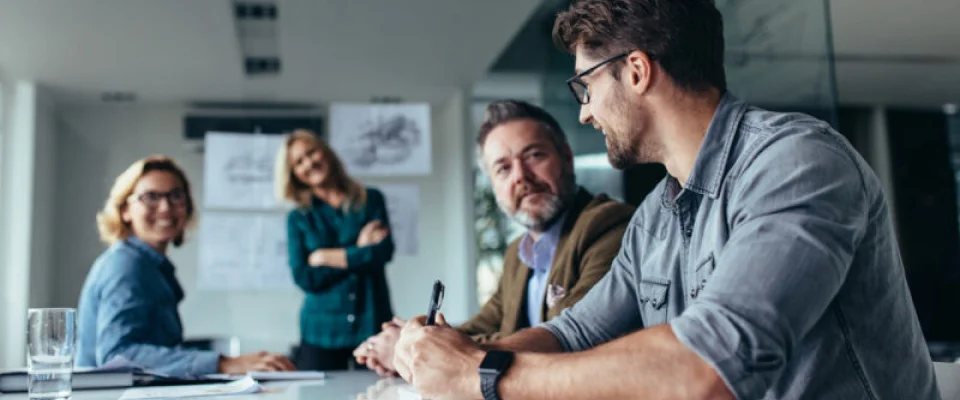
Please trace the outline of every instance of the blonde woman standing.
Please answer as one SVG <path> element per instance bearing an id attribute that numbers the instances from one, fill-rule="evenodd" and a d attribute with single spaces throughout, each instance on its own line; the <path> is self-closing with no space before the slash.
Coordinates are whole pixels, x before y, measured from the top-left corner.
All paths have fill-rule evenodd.
<path id="1" fill-rule="evenodd" d="M 110 247 L 97 258 L 84 283 L 79 302 L 79 335 L 76 365 L 84 367 L 100 366 L 119 356 L 149 370 L 176 376 L 196 376 L 215 373 L 241 374 L 251 370 L 283 371 L 295 369 L 292 363 L 284 356 L 264 352 L 228 358 L 215 352 L 182 349 L 183 331 L 177 307 L 184 297 L 184 292 L 175 275 L 175 268 L 166 255 L 170 244 L 176 247 L 184 242 L 185 231 L 194 220 L 194 204 L 186 174 L 172 159 L 162 156 L 152 156 L 137 161 L 116 179 L 103 209 L 96 217 L 101 239 Z"/>
<path id="2" fill-rule="evenodd" d="M 382 323 L 390 320 L 393 315 L 385 272 L 385 265 L 391 261 L 394 253 L 394 243 L 389 231 L 389 219 L 383 195 L 377 189 L 363 187 L 347 175 L 338 156 L 311 131 L 299 130 L 290 134 L 277 155 L 277 197 L 295 204 L 297 208 L 290 212 L 287 220 L 289 261 L 294 281 L 307 294 L 300 315 L 301 344 L 296 363 L 300 369 L 321 370 L 341 370 L 347 368 L 354 348 L 369 337 L 379 332 Z"/>

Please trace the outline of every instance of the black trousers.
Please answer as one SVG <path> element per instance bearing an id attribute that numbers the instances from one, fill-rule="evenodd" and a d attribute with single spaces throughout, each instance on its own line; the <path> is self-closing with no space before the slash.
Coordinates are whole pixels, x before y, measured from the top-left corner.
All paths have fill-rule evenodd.
<path id="1" fill-rule="evenodd" d="M 353 348 L 345 349 L 331 349 L 323 348 L 301 342 L 296 357 L 296 366 L 300 370 L 335 371 L 348 370 L 350 366 L 356 364 L 353 360 Z M 367 369 L 362 365 L 358 365 L 354 368 L 361 369 Z"/>

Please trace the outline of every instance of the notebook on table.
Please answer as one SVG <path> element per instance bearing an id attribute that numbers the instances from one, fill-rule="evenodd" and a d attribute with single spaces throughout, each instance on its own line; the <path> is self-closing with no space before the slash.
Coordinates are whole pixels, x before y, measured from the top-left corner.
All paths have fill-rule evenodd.
<path id="1" fill-rule="evenodd" d="M 134 385 L 134 370 L 101 370 L 93 368 L 75 368 L 72 374 L 72 386 L 73 390 L 94 389 L 119 388 L 130 387 Z M 4 372 L 0 372 L 0 393 L 8 393 L 27 392 L 28 388 L 28 373 L 26 368 Z"/>

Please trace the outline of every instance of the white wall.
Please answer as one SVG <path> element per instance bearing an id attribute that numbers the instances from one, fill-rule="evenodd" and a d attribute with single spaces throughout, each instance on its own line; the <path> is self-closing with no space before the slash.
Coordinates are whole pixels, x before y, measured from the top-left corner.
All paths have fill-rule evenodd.
<path id="1" fill-rule="evenodd" d="M 170 106 L 76 106 L 61 108 L 59 113 L 57 171 L 58 193 L 56 204 L 56 284 L 54 300 L 59 304 L 76 304 L 83 280 L 93 261 L 105 247 L 98 242 L 94 216 L 105 199 L 114 178 L 135 160 L 150 154 L 161 153 L 173 157 L 186 169 L 199 204 L 203 188 L 203 155 L 187 149 L 182 138 L 182 108 Z M 415 257 L 399 256 L 387 267 L 395 313 L 405 317 L 425 312 L 430 286 L 435 278 L 444 279 L 448 287 L 444 310 L 455 321 L 466 319 L 471 311 L 473 262 L 472 257 L 472 193 L 469 178 L 469 158 L 464 157 L 469 141 L 466 130 L 466 101 L 461 93 L 446 102 L 433 107 L 433 175 L 421 178 L 403 178 L 364 182 L 373 185 L 379 182 L 418 183 L 421 189 L 421 212 L 419 216 L 420 254 Z M 299 339 L 298 316 L 302 295 L 296 288 L 286 292 L 206 292 L 197 289 L 197 244 L 189 237 L 184 247 L 170 250 L 170 257 L 177 268 L 177 275 L 186 291 L 186 298 L 180 308 L 186 336 L 236 336 L 241 339 L 241 352 L 258 350 L 285 351 Z"/>
<path id="2" fill-rule="evenodd" d="M 3 329 L 5 335 L 2 352 L 4 367 L 13 367 L 22 365 L 24 361 L 24 349 L 23 345 L 25 336 L 17 333 L 25 332 L 25 319 L 28 297 L 30 251 L 30 214 L 32 210 L 32 194 L 30 190 L 17 190 L 21 188 L 31 188 L 33 183 L 33 173 L 32 169 L 36 87 L 30 82 L 16 82 L 8 93 L 8 99 L 11 103 L 7 120 L 8 126 L 4 146 L 2 187 L 0 193 L 2 200 L 3 221 L 1 242 L 4 267 L 3 292 L 3 303 L 6 308 L 6 318 Z"/>
<path id="3" fill-rule="evenodd" d="M 6 326 L 9 305 L 6 293 L 8 289 L 7 284 L 7 264 L 4 256 L 5 240 L 6 213 L 3 211 L 5 202 L 4 195 L 4 177 L 5 143 L 9 130 L 8 122 L 11 109 L 12 88 L 5 74 L 0 71 L 0 326 Z M 0 329 L 0 368 L 7 368 L 7 336 L 6 329 Z"/>
<path id="4" fill-rule="evenodd" d="M 61 193 L 56 189 L 57 161 L 56 109 L 52 97 L 38 87 L 35 104 L 34 141 L 33 212 L 31 216 L 31 247 L 29 307 L 34 308 L 64 306 L 54 301 L 53 294 L 54 270 L 54 229 L 56 222 L 54 218 L 55 210 L 55 202 L 58 195 L 70 195 L 66 193 Z"/>
<path id="5" fill-rule="evenodd" d="M 3 133 L 0 160 L 0 257 L 0 292 L 3 323 L 0 332 L 0 368 L 20 367 L 24 364 L 25 317 L 28 307 L 51 305 L 50 286 L 52 237 L 55 157 L 53 153 L 54 139 L 53 105 L 44 91 L 31 82 L 19 81 L 5 86 Z"/>

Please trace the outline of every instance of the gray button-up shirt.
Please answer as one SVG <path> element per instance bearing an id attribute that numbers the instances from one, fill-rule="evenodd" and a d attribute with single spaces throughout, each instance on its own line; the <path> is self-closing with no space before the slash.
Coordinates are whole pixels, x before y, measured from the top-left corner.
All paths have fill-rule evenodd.
<path id="1" fill-rule="evenodd" d="M 680 341 L 713 366 L 738 399 L 939 399 L 932 363 L 924 341 L 905 278 L 889 212 L 877 177 L 849 143 L 826 123 L 805 115 L 770 112 L 748 106 L 728 94 L 724 97 L 710 125 L 686 186 L 667 176 L 641 204 L 624 236 L 622 248 L 610 271 L 581 301 L 545 325 L 567 351 L 584 350 L 644 327 L 668 323 Z"/>

